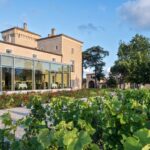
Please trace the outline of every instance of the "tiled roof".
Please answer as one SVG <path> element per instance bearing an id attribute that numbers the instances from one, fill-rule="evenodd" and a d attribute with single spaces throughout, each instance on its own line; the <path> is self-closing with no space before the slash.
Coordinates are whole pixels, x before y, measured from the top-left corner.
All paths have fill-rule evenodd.
<path id="1" fill-rule="evenodd" d="M 26 30 L 22 29 L 24 28 L 16 27 L 12 27 L 14 28 L 11 28 L 1 31 L 1 33 L 4 33 L 14 29 L 17 29 L 28 33 L 36 35 L 42 37 L 40 35 L 30 31 Z"/>
<path id="2" fill-rule="evenodd" d="M 55 35 L 43 38 L 38 39 L 37 41 L 48 39 L 54 38 L 58 37 L 63 36 L 78 42 L 80 43 L 84 43 L 83 42 L 76 39 L 67 35 L 63 34 L 57 34 L 59 35 Z"/>

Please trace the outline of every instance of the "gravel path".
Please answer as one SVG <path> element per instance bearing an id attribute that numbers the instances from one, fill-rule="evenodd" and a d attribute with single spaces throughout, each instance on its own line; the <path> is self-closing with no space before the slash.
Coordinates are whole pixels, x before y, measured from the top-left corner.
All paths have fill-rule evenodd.
<path id="1" fill-rule="evenodd" d="M 16 108 L 6 109 L 0 110 L 0 116 L 5 113 L 9 112 L 11 115 L 11 117 L 14 122 L 18 120 L 19 119 L 24 118 L 26 116 L 30 113 L 30 109 L 28 109 L 24 107 L 20 107 Z M 16 138 L 21 138 L 24 133 L 24 131 L 23 127 L 18 127 L 16 133 Z M 0 128 L 3 128 L 4 126 L 1 121 L 0 119 Z"/>

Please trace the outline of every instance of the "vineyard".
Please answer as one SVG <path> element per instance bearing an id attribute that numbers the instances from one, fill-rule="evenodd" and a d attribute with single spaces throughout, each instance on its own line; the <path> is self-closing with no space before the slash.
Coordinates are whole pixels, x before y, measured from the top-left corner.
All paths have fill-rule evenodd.
<path id="1" fill-rule="evenodd" d="M 105 90 L 105 91 L 97 93 L 99 92 L 93 91 L 91 95 L 86 98 L 81 98 L 68 95 L 62 96 L 53 96 L 50 101 L 43 105 L 43 101 L 41 95 L 35 95 L 31 97 L 29 102 L 27 103 L 27 107 L 31 108 L 31 113 L 25 118 L 13 122 L 9 113 L 4 114 L 1 116 L 1 120 L 5 126 L 3 129 L 0 129 L 0 149 L 3 150 L 124 150 L 149 150 L 150 148 L 150 90 L 117 90 L 113 92 Z M 21 139 L 15 139 L 15 133 L 18 126 L 23 127 L 25 132 Z"/>

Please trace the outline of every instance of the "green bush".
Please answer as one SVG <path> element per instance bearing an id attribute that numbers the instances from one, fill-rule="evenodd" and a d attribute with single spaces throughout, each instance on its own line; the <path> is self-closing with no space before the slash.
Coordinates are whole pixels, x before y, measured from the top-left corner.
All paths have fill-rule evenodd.
<path id="1" fill-rule="evenodd" d="M 39 95 L 41 97 L 42 101 L 42 103 L 47 103 L 54 97 L 59 97 L 63 96 L 77 98 L 82 98 L 101 95 L 103 93 L 103 89 L 102 91 L 98 89 L 91 89 L 93 90 L 87 89 L 82 89 L 84 90 L 69 91 L 53 92 L 55 93 L 50 92 L 38 93 L 33 92 L 25 94 L 8 94 L 4 93 L 3 95 L 0 95 L 0 109 L 15 107 L 18 107 L 26 105 L 31 102 L 32 97 L 34 97 L 34 95 Z"/>
<path id="2" fill-rule="evenodd" d="M 133 136 L 125 138 L 125 142 L 123 143 L 124 147 L 125 150 L 149 150 L 150 148 L 150 130 L 146 129 L 147 128 L 143 128 L 139 130 L 134 133 Z"/>
<path id="3" fill-rule="evenodd" d="M 137 150 L 144 147 L 145 148 L 149 146 L 148 142 L 143 144 L 143 139 L 138 136 L 141 135 L 148 135 L 148 136 L 145 138 L 149 140 L 149 134 L 145 133 L 150 126 L 149 109 L 149 91 L 141 90 L 132 90 L 122 91 L 118 90 L 114 92 L 104 91 L 99 95 L 94 89 L 91 94 L 94 96 L 87 99 L 83 99 L 71 97 L 67 92 L 68 97 L 59 95 L 58 97 L 52 95 L 50 102 L 46 105 L 42 105 L 43 101 L 41 95 L 31 96 L 30 105 L 27 106 L 31 108 L 31 113 L 24 119 L 20 120 L 15 123 L 12 122 L 9 114 L 5 114 L 1 117 L 2 121 L 5 125 L 5 128 L 0 130 L 0 149 L 25 150 L 29 149 L 32 150 L 57 150 L 61 149 L 68 150 L 96 150 L 100 149 L 109 150 L 113 150 L 130 149 L 137 148 Z M 25 133 L 21 139 L 15 139 L 16 126 L 20 125 L 24 127 Z"/>

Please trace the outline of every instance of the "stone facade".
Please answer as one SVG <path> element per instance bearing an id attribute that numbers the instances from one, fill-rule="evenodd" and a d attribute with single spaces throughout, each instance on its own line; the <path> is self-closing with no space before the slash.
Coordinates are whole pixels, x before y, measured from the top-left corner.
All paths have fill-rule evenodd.
<path id="1" fill-rule="evenodd" d="M 88 73 L 90 74 L 86 74 L 86 88 L 95 88 L 97 85 L 98 88 L 102 88 L 102 86 L 106 87 L 107 86 L 106 83 L 106 79 L 104 78 L 105 79 L 98 81 L 98 79 L 96 85 L 95 82 L 95 74 L 93 73 Z"/>
<path id="2" fill-rule="evenodd" d="M 0 41 L 0 54 L 10 55 L 13 56 L 24 57 L 32 59 L 36 57 L 36 59 L 47 61 L 50 61 L 62 64 L 67 64 L 72 65 L 73 71 L 72 69 L 71 76 L 71 88 L 75 89 L 79 89 L 81 88 L 82 78 L 82 47 L 83 43 L 73 38 L 63 34 L 58 34 L 57 36 L 54 32 L 54 29 L 52 29 L 52 33 L 48 35 L 49 36 L 45 38 L 41 38 L 41 36 L 28 30 L 27 24 L 24 24 L 23 28 L 15 27 L 5 30 L 1 32 L 2 34 L 3 41 Z"/>

